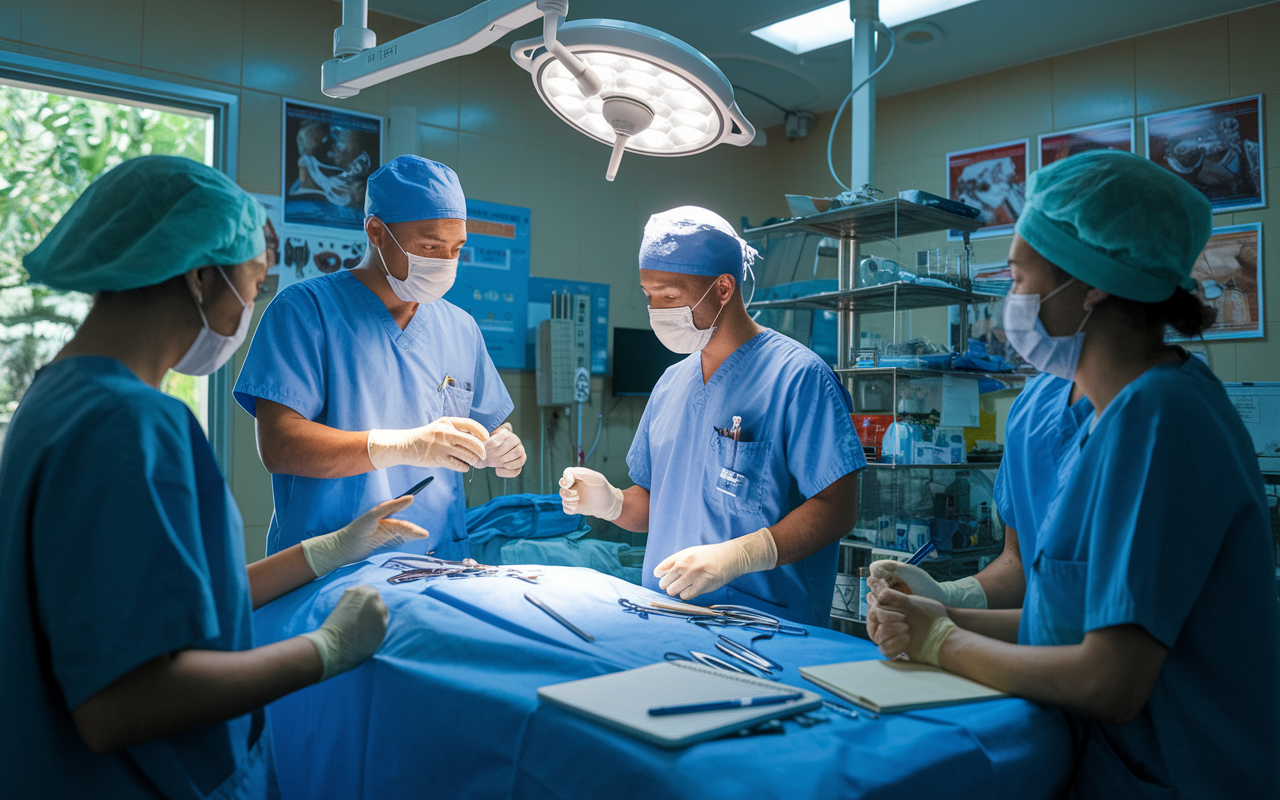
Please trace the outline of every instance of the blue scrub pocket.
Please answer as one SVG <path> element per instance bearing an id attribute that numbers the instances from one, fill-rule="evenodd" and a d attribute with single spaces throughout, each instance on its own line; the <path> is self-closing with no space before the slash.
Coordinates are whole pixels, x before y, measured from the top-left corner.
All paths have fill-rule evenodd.
<path id="1" fill-rule="evenodd" d="M 1088 561 L 1070 561 L 1051 558 L 1041 552 L 1036 558 L 1031 571 L 1032 582 L 1028 589 L 1024 613 L 1029 614 L 1029 643 L 1035 645 L 1063 645 L 1078 644 L 1083 640 Z"/>
<path id="2" fill-rule="evenodd" d="M 736 445 L 731 439 L 713 433 L 704 490 L 713 508 L 722 508 L 729 516 L 753 516 L 762 518 L 761 485 L 767 473 L 771 448 L 771 442 L 751 442 L 739 441 Z"/>
<path id="3" fill-rule="evenodd" d="M 471 414 L 474 391 L 463 387 L 470 386 L 468 381 L 465 385 L 460 379 L 456 385 L 446 385 L 442 388 L 443 416 L 467 418 Z"/>

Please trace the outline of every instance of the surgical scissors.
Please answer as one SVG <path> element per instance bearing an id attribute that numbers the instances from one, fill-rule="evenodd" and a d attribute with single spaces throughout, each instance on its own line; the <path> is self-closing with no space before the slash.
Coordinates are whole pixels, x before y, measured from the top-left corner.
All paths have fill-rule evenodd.
<path id="1" fill-rule="evenodd" d="M 713 614 L 688 612 L 670 608 L 661 608 L 650 605 L 645 605 L 626 598 L 619 598 L 618 602 L 626 611 L 637 614 L 641 619 L 647 619 L 650 614 L 672 617 L 688 621 L 703 627 L 712 626 L 741 628 L 760 631 L 767 631 L 769 636 L 777 634 L 797 636 L 808 636 L 808 630 L 802 627 L 786 625 L 776 618 L 754 609 L 744 606 L 727 604 L 707 607 Z"/>
<path id="2" fill-rule="evenodd" d="M 775 669 L 780 671 L 784 668 L 779 664 L 756 651 L 752 648 L 720 634 L 716 646 L 720 651 L 739 659 L 766 673 L 770 673 Z"/>
<path id="3" fill-rule="evenodd" d="M 668 661 L 685 661 L 699 663 L 712 668 L 749 675 L 754 675 L 747 670 L 711 655 L 697 651 L 690 651 L 688 655 L 676 652 L 666 652 L 663 658 Z"/>

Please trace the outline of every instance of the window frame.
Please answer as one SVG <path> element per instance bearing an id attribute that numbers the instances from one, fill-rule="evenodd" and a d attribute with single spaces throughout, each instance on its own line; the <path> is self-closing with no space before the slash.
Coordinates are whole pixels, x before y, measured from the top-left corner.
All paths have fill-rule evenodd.
<path id="1" fill-rule="evenodd" d="M 236 177 L 240 101 L 238 94 L 193 87 L 176 83 L 4 51 L 0 51 L 0 81 L 45 91 L 61 89 L 71 93 L 109 102 L 130 102 L 163 110 L 187 111 L 210 115 L 211 120 L 213 166 L 235 181 Z M 209 376 L 207 392 L 208 437 L 216 459 L 227 481 L 231 482 L 231 398 L 234 379 L 232 368 L 233 360 Z"/>

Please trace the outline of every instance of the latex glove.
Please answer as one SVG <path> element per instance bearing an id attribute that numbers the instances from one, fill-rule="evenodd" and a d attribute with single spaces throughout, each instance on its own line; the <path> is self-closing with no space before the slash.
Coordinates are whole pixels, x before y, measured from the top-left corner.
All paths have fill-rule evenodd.
<path id="1" fill-rule="evenodd" d="M 623 492 L 610 484 L 601 473 L 581 467 L 566 468 L 559 483 L 563 509 L 566 514 L 581 514 L 611 521 L 615 520 L 621 513 L 624 499 Z"/>
<path id="2" fill-rule="evenodd" d="M 890 560 L 880 560 L 870 564 L 870 575 L 881 579 L 892 589 L 933 599 L 948 607 L 969 608 L 988 608 L 985 591 L 975 577 L 969 576 L 959 580 L 939 583 L 924 570 L 916 566 Z"/>
<path id="3" fill-rule="evenodd" d="M 475 466 L 479 468 L 493 467 L 498 477 L 511 478 L 519 475 L 527 459 L 526 451 L 520 439 L 514 432 L 510 423 L 504 423 L 491 433 L 485 444 L 485 459 Z"/>
<path id="4" fill-rule="evenodd" d="M 887 658 L 895 658 L 904 654 L 912 661 L 939 666 L 938 654 L 945 640 L 957 627 L 947 614 L 944 606 L 938 601 L 902 593 L 887 587 L 882 580 L 872 578 L 868 582 L 868 634 Z"/>
<path id="5" fill-rule="evenodd" d="M 301 635 L 316 647 L 323 665 L 322 680 L 326 680 L 358 665 L 374 654 L 382 643 L 387 627 L 389 613 L 377 589 L 366 585 L 359 585 L 346 590 L 334 609 L 319 629 Z"/>
<path id="6" fill-rule="evenodd" d="M 414 523 L 402 520 L 384 518 L 408 508 L 415 500 L 410 495 L 379 504 L 337 531 L 303 540 L 301 544 L 303 553 L 316 576 L 320 577 L 342 566 L 363 560 L 381 548 L 400 545 L 406 541 L 427 538 L 430 533 Z"/>
<path id="7" fill-rule="evenodd" d="M 490 435 L 481 424 L 468 418 L 443 417 L 427 425 L 418 428 L 398 430 L 370 430 L 368 438 L 368 452 L 370 460 L 376 469 L 400 465 L 408 465 L 428 468 L 441 467 L 464 473 L 486 459 L 485 444 Z"/>
<path id="8" fill-rule="evenodd" d="M 685 600 L 716 590 L 744 574 L 771 569 L 776 566 L 777 552 L 772 533 L 767 527 L 755 532 L 715 544 L 693 546 L 677 552 L 661 562 L 654 571 L 654 576 L 660 579 L 659 588 L 665 590 L 668 595 Z"/>

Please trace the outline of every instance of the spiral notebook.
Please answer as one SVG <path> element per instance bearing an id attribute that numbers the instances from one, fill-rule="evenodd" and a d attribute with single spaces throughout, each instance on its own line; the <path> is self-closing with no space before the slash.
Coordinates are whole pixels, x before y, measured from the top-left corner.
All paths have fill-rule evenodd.
<path id="1" fill-rule="evenodd" d="M 754 726 L 771 719 L 787 717 L 822 706 L 822 699 L 817 693 L 782 684 L 684 662 L 664 662 L 635 669 L 538 688 L 538 695 L 542 700 L 599 723 L 665 748 L 678 748 Z M 794 691 L 803 691 L 803 698 L 782 704 L 655 717 L 648 714 L 650 708 L 781 694 Z"/>

